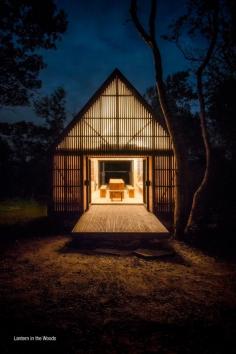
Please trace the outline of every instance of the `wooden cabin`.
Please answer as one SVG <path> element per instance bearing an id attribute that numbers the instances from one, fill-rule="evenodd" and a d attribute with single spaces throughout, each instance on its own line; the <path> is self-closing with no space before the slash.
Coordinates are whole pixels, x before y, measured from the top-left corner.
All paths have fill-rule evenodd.
<path id="1" fill-rule="evenodd" d="M 119 70 L 115 69 L 112 73 L 67 127 L 54 146 L 52 157 L 52 178 L 51 199 L 49 209 L 51 215 L 61 220 L 71 220 L 75 222 L 93 204 L 125 203 L 132 204 L 142 204 L 151 212 L 161 219 L 172 217 L 174 208 L 175 180 L 175 161 L 171 141 L 165 126 L 144 99 L 133 86 L 122 74 Z M 114 188 L 114 180 L 118 180 Z"/>

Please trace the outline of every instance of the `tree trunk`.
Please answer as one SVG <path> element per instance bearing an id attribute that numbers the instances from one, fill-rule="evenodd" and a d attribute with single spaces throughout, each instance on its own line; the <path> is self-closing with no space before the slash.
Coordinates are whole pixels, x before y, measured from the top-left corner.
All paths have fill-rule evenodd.
<path id="1" fill-rule="evenodd" d="M 194 195 L 191 209 L 187 224 L 185 231 L 186 234 L 197 234 L 202 228 L 204 222 L 207 215 L 209 194 L 210 194 L 210 189 L 211 179 L 213 175 L 214 168 L 212 158 L 210 139 L 207 128 L 205 106 L 205 101 L 203 92 L 202 77 L 202 71 L 199 70 L 197 73 L 197 85 L 198 97 L 200 105 L 200 119 L 202 135 L 203 140 L 205 149 L 206 164 L 205 169 L 204 175 L 201 183 Z"/>
<path id="2" fill-rule="evenodd" d="M 186 202 L 185 194 L 186 168 L 186 156 L 184 157 L 182 145 L 177 134 L 176 133 L 173 120 L 173 117 L 168 106 L 165 87 L 162 77 L 162 73 L 160 71 L 162 67 L 160 54 L 153 49 L 153 53 L 155 68 L 156 84 L 157 88 L 158 96 L 165 121 L 168 131 L 172 141 L 174 153 L 176 161 L 176 166 L 175 183 L 176 189 L 175 198 L 174 221 L 174 236 L 179 239 L 183 237 L 184 232 L 187 220 L 185 208 Z"/>
<path id="3" fill-rule="evenodd" d="M 176 174 L 175 178 L 176 188 L 175 202 L 174 223 L 174 236 L 179 239 L 183 236 L 186 223 L 185 211 L 184 184 L 184 160 L 182 155 L 178 137 L 175 130 L 173 118 L 168 104 L 166 91 L 163 79 L 162 61 L 159 48 L 156 41 L 155 34 L 156 3 L 156 0 L 151 0 L 151 7 L 149 19 L 149 32 L 148 34 L 140 22 L 137 15 L 137 0 L 131 0 L 130 12 L 135 26 L 137 30 L 143 39 L 149 46 L 151 48 L 154 60 L 156 85 L 157 87 L 158 96 L 168 131 L 172 141 L 174 153 L 176 161 Z"/>
<path id="4" fill-rule="evenodd" d="M 203 75 L 206 68 L 210 61 L 214 51 L 216 44 L 217 37 L 219 28 L 219 20 L 218 16 L 219 8 L 219 2 L 215 0 L 214 9 L 212 23 L 212 30 L 210 43 L 204 59 L 203 60 L 196 72 L 198 98 L 200 107 L 200 119 L 202 136 L 205 148 L 206 164 L 204 176 L 201 183 L 199 187 L 196 191 L 194 195 L 191 209 L 189 217 L 185 231 L 186 234 L 198 234 L 201 229 L 206 218 L 208 214 L 208 200 L 211 192 L 210 187 L 212 181 L 212 177 L 214 173 L 214 165 L 212 157 L 212 152 L 209 133 L 208 134 L 207 124 L 205 102 L 205 98 L 203 90 Z"/>

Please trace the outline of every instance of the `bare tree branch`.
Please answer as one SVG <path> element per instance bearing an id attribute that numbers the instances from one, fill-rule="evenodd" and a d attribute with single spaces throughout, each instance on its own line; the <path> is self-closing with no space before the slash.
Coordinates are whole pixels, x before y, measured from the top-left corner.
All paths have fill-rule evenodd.
<path id="1" fill-rule="evenodd" d="M 141 36 L 148 45 L 152 47 L 152 41 L 150 36 L 145 30 L 138 18 L 137 13 L 137 1 L 135 0 L 131 0 L 130 11 L 131 16 L 136 28 Z"/>
<path id="2" fill-rule="evenodd" d="M 204 142 L 206 149 L 206 151 L 208 151 L 210 147 L 210 140 L 208 134 L 206 123 L 205 101 L 203 90 L 202 75 L 211 58 L 216 45 L 216 43 L 218 32 L 218 7 L 216 7 L 213 15 L 212 30 L 212 35 L 210 43 L 204 59 L 202 61 L 196 72 L 197 84 L 199 100 L 200 108 L 200 115 Z"/>
<path id="3" fill-rule="evenodd" d="M 139 20 L 137 14 L 137 1 L 135 0 L 131 0 L 130 13 L 132 17 L 132 19 L 137 30 L 143 39 L 151 48 L 153 52 L 153 55 L 156 73 L 156 77 L 157 83 L 159 83 L 157 86 L 157 90 L 159 90 L 158 86 L 164 86 L 163 79 L 163 73 L 161 56 L 160 51 L 155 39 L 155 30 L 156 8 L 156 0 L 152 0 L 151 8 L 150 12 L 149 21 L 149 29 L 150 33 L 147 32 Z M 160 100 L 160 104 L 162 105 L 162 100 Z M 168 128 L 168 124 L 167 122 L 167 126 Z"/>
<path id="4" fill-rule="evenodd" d="M 218 14 L 219 10 L 217 5 L 213 14 L 212 33 L 211 40 L 207 51 L 205 57 L 202 62 L 197 71 L 197 75 L 201 75 L 208 64 L 210 60 L 216 45 L 217 38 L 218 34 Z"/>
<path id="5" fill-rule="evenodd" d="M 187 53 L 185 49 L 183 48 L 179 40 L 179 38 L 176 38 L 174 42 L 175 43 L 177 47 L 183 55 L 186 60 L 194 62 L 198 62 L 202 59 L 194 57 L 188 54 Z"/>
<path id="6" fill-rule="evenodd" d="M 156 10 L 156 0 L 152 0 L 151 5 L 151 7 L 149 19 L 149 27 L 150 35 L 152 39 L 153 42 L 155 42 L 155 36 L 156 38 L 155 31 L 155 26 L 156 12 L 157 8 Z"/>

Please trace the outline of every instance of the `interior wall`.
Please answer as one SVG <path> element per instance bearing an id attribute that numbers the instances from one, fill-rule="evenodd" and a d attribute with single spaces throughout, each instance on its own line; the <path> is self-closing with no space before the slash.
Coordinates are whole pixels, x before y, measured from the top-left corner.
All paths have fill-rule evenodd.
<path id="1" fill-rule="evenodd" d="M 91 159 L 91 192 L 93 192 L 97 190 L 98 190 L 99 186 L 98 175 L 98 160 L 96 159 Z"/>
<path id="2" fill-rule="evenodd" d="M 110 178 L 124 179 L 125 184 L 130 185 L 134 184 L 133 183 L 133 171 L 132 164 L 133 160 L 129 159 L 130 160 L 114 160 L 110 159 L 112 160 L 105 160 L 99 161 L 98 166 L 99 172 L 98 170 L 99 176 L 99 185 L 106 184 L 108 184 Z"/>
<path id="3" fill-rule="evenodd" d="M 142 204 L 143 198 L 143 162 L 144 158 L 142 157 L 103 157 L 91 157 L 91 182 L 92 202 L 96 202 L 100 192 L 99 191 L 101 185 L 106 183 L 100 183 L 101 172 L 103 171 L 104 163 L 109 161 L 113 162 L 117 162 L 130 161 L 130 174 L 129 183 L 126 182 L 126 185 L 132 185 L 135 189 L 135 196 L 141 195 L 140 201 Z M 137 200 L 132 201 L 136 204 Z M 100 167 L 102 170 L 99 172 Z M 119 178 L 114 176 L 113 178 Z M 94 196 L 93 193 L 97 193 Z M 129 202 L 132 202 L 130 198 Z M 123 168 L 121 165 L 121 170 Z M 105 174 L 104 176 L 103 180 L 105 178 Z"/>
<path id="4" fill-rule="evenodd" d="M 134 187 L 138 189 L 142 194 L 143 191 L 143 159 L 141 158 L 135 158 L 134 161 Z"/>
<path id="5" fill-rule="evenodd" d="M 95 158 L 91 158 L 91 190 L 94 191 L 98 190 L 100 186 L 99 179 L 99 162 L 104 161 L 113 161 L 124 160 L 131 161 L 131 171 L 133 175 L 130 179 L 130 184 L 131 184 L 136 188 L 138 188 L 141 192 L 143 189 L 143 158 L 129 157 L 131 158 L 116 158 L 118 157 L 110 158 L 99 158 L 93 157 Z"/>

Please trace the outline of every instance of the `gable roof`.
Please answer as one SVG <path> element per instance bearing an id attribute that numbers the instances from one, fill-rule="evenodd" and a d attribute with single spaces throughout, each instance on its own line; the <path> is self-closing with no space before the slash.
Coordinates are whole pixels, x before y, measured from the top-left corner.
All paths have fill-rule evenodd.
<path id="1" fill-rule="evenodd" d="M 83 116 L 86 112 L 97 99 L 112 82 L 114 80 L 117 78 L 121 80 L 125 85 L 132 93 L 138 100 L 147 110 L 151 115 L 153 119 L 155 119 L 162 127 L 166 132 L 166 127 L 164 126 L 162 121 L 156 116 L 156 114 L 152 108 L 147 102 L 144 98 L 137 90 L 126 78 L 120 71 L 119 69 L 115 68 L 111 74 L 109 76 L 102 84 L 87 102 L 80 111 L 76 114 L 72 120 L 67 126 L 62 133 L 58 138 L 55 143 L 54 143 L 52 148 L 55 148 L 67 135 L 79 121 Z"/>

